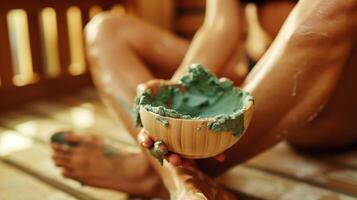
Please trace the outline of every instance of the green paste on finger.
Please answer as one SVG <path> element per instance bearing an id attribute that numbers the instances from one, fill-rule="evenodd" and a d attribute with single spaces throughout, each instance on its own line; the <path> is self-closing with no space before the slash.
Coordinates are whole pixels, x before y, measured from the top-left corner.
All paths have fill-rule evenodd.
<path id="1" fill-rule="evenodd" d="M 164 156 L 168 154 L 168 150 L 162 148 L 161 146 L 166 144 L 161 140 L 157 141 L 155 141 L 154 144 L 149 150 L 152 156 L 156 158 L 160 164 L 161 165 L 163 165 L 163 162 Z"/>
<path id="2" fill-rule="evenodd" d="M 217 133 L 224 131 L 232 132 L 233 135 L 238 136 L 242 134 L 246 127 L 244 127 L 244 105 L 250 101 L 254 101 L 253 97 L 247 92 L 241 90 L 233 86 L 233 82 L 228 80 L 222 81 L 208 71 L 201 65 L 194 64 L 190 66 L 188 74 L 180 79 L 181 86 L 177 85 L 162 85 L 155 96 L 151 94 L 150 90 L 146 91 L 137 97 L 135 106 L 136 112 L 136 122 L 138 126 L 142 126 L 139 113 L 139 110 L 141 106 L 145 109 L 161 116 L 159 120 L 165 127 L 169 126 L 169 121 L 166 117 L 185 119 L 197 119 L 214 118 L 214 120 L 207 125 L 209 129 Z"/>

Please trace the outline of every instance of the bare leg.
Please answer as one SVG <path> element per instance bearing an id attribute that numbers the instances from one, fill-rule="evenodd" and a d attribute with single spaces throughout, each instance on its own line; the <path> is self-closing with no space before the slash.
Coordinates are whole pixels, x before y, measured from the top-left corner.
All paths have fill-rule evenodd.
<path id="1" fill-rule="evenodd" d="M 291 134 L 288 139 L 288 141 L 295 146 L 305 150 L 328 151 L 328 152 L 340 149 L 344 149 L 354 143 L 357 137 L 354 130 L 355 129 L 348 124 L 353 124 L 353 121 L 351 117 L 346 117 L 355 112 L 356 108 L 352 106 L 348 112 L 341 107 L 341 105 L 353 105 L 356 100 L 356 96 L 348 96 L 349 91 L 354 87 L 354 75 L 357 71 L 354 66 L 356 62 L 356 56 L 352 55 L 348 63 L 346 63 L 342 76 L 342 80 L 339 81 L 339 85 L 333 97 L 329 101 L 329 105 L 320 105 L 317 112 L 309 117 L 309 123 L 303 129 Z M 260 23 L 271 38 L 275 38 L 288 15 L 295 5 L 295 3 L 291 1 L 273 1 L 271 2 L 267 2 L 260 6 L 258 10 Z M 340 122 L 335 119 L 343 119 L 343 122 Z M 338 125 L 339 123 L 343 124 L 342 126 Z"/>
<path id="2" fill-rule="evenodd" d="M 296 144 L 306 147 L 321 145 L 326 147 L 343 146 L 356 139 L 353 119 L 355 114 L 355 104 L 356 94 L 350 92 L 355 79 L 355 71 L 351 70 L 356 63 L 355 54 L 356 39 L 352 36 L 356 28 L 356 1 L 343 2 L 337 1 L 330 4 L 323 1 L 299 1 L 287 19 L 274 42 L 246 79 L 243 89 L 250 91 L 256 98 L 255 113 L 250 126 L 240 141 L 226 152 L 227 158 L 221 165 L 211 159 L 198 161 L 201 169 L 212 175 L 218 175 L 228 168 L 245 161 L 266 150 L 282 140 L 288 138 Z M 254 144 L 254 148 L 250 147 Z"/>
<path id="3" fill-rule="evenodd" d="M 171 73 L 175 70 L 187 47 L 188 43 L 175 37 L 171 34 L 160 30 L 129 16 L 120 16 L 103 15 L 93 20 L 87 27 L 86 31 L 87 35 L 88 53 L 91 64 L 92 73 L 96 84 L 100 91 L 104 100 L 124 122 L 133 137 L 137 137 L 138 131 L 133 125 L 132 118 L 125 109 L 125 104 L 131 105 L 135 95 L 135 89 L 138 84 L 154 78 L 154 77 L 139 58 L 145 59 L 146 63 L 150 63 L 163 67 L 160 71 Z M 165 185 L 168 189 L 171 195 L 181 194 L 180 199 L 194 198 L 201 199 L 213 195 L 221 194 L 227 199 L 233 199 L 234 197 L 220 188 L 212 182 L 207 182 L 209 178 L 196 169 L 188 171 L 178 169 L 166 162 L 164 166 L 160 166 L 157 161 L 150 156 L 145 159 L 147 165 L 151 164 L 164 180 Z M 133 188 L 138 189 L 134 184 Z M 145 151 L 145 156 L 149 152 Z M 143 181 L 147 177 L 142 177 Z M 155 190 L 155 192 L 160 192 L 160 190 Z M 141 160 L 141 165 L 144 165 Z"/>
<path id="4" fill-rule="evenodd" d="M 123 121 L 130 133 L 136 138 L 137 130 L 134 126 L 131 113 L 133 102 L 138 84 L 158 77 L 165 78 L 169 77 L 179 65 L 188 47 L 188 42 L 141 20 L 132 16 L 119 16 L 106 13 L 98 16 L 89 23 L 86 30 L 88 52 L 94 77 L 106 102 L 113 107 L 118 115 Z M 108 155 L 104 152 L 106 147 L 100 139 L 91 137 L 81 137 L 73 135 L 66 139 L 79 143 L 79 147 L 71 149 L 65 149 L 57 145 L 53 145 L 55 163 L 64 169 L 63 175 L 77 180 L 85 184 L 94 186 L 114 189 L 142 196 L 150 196 L 164 194 L 164 190 L 159 177 L 152 169 L 144 154 L 114 155 Z"/>

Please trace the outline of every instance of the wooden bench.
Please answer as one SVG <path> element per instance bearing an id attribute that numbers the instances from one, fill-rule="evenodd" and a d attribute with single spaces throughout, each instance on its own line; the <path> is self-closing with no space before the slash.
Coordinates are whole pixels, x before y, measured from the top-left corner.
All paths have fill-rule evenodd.
<path id="1" fill-rule="evenodd" d="M 42 100 L 24 105 L 21 110 L 4 113 L 0 119 L 0 146 L 1 158 L 0 167 L 4 166 L 8 169 L 21 173 L 21 177 L 30 177 L 40 183 L 44 188 L 48 187 L 52 189 L 54 193 L 65 194 L 80 199 L 109 199 L 126 198 L 125 194 L 117 192 L 89 187 L 61 177 L 58 169 L 53 166 L 50 157 L 51 153 L 49 147 L 48 138 L 54 131 L 66 128 L 72 128 L 78 130 L 91 130 L 105 138 L 113 138 L 118 148 L 132 144 L 130 148 L 124 151 L 137 151 L 133 141 L 124 134 L 126 131 L 121 124 L 108 114 L 98 99 L 80 94 L 76 96 L 64 97 L 54 100 Z M 285 143 L 280 143 L 276 147 L 246 163 L 231 170 L 216 180 L 227 187 L 237 191 L 239 197 L 243 199 L 353 199 L 357 197 L 357 162 L 357 149 L 344 153 L 329 155 L 304 155 L 293 150 Z M 86 119 L 85 115 L 95 116 L 87 126 L 79 126 L 69 119 L 77 117 L 75 112 L 79 112 L 82 108 L 82 119 Z M 15 195 L 20 191 L 10 187 L 2 186 L 9 196 Z M 33 188 L 33 192 L 42 192 L 46 190 L 39 187 Z M 114 129 L 114 132 L 101 131 Z M 8 190 L 13 190 L 12 194 Z"/>
<path id="2" fill-rule="evenodd" d="M 75 48 L 77 53 L 84 50 L 80 48 L 71 46 L 71 37 L 82 37 L 70 35 L 71 18 L 80 19 L 82 28 L 94 14 L 101 10 L 109 10 L 114 7 L 117 12 L 134 12 L 138 6 L 136 1 L 104 0 L 64 0 L 60 3 L 53 1 L 0 0 L 0 111 L 0 181 L 0 199 L 102 199 L 106 200 L 117 199 L 129 199 L 128 195 L 120 192 L 80 185 L 78 182 L 60 176 L 60 170 L 53 165 L 49 145 L 49 138 L 54 131 L 72 129 L 85 133 L 92 133 L 111 141 L 122 153 L 139 151 L 132 138 L 128 136 L 121 122 L 112 117 L 100 101 L 95 90 L 92 86 L 85 60 L 81 60 L 81 55 L 72 55 L 71 48 Z M 307 155 L 295 151 L 284 142 L 267 152 L 240 166 L 234 168 L 217 179 L 219 183 L 235 191 L 240 199 L 357 199 L 357 148 L 347 152 L 330 155 Z M 173 13 L 172 29 L 180 35 L 190 39 L 203 20 L 205 0 L 176 0 L 170 2 L 176 5 Z M 27 41 L 30 54 L 26 56 L 13 54 L 26 53 L 26 48 L 20 50 L 14 42 L 18 36 L 8 22 L 12 20 L 20 24 L 26 18 L 28 23 L 28 41 L 22 37 L 22 41 Z M 43 21 L 39 21 L 39 17 L 45 8 L 48 20 L 55 17 L 58 42 L 49 44 L 44 41 Z M 58 51 L 57 61 L 48 59 L 53 52 L 47 50 L 57 46 Z M 57 63 L 58 69 L 50 72 L 48 63 Z M 16 11 L 20 17 L 9 16 L 10 11 Z M 19 63 L 18 59 L 30 60 L 30 64 Z M 141 16 L 150 16 L 149 12 Z"/>

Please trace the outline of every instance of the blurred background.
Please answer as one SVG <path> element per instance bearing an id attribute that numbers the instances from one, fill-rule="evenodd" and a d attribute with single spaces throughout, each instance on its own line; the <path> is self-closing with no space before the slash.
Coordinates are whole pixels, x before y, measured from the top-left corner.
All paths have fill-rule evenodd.
<path id="1" fill-rule="evenodd" d="M 114 118 L 101 102 L 93 86 L 86 61 L 83 29 L 90 19 L 102 11 L 109 11 L 118 15 L 133 14 L 190 40 L 203 21 L 205 10 L 205 0 L 32 0 L 0 0 L 0 199 L 106 199 L 136 199 L 120 192 L 84 186 L 75 181 L 63 178 L 59 169 L 52 164 L 49 138 L 54 132 L 71 129 L 84 134 L 98 134 L 122 152 L 138 152 L 135 142 L 126 134 L 117 134 L 127 132 L 120 121 Z M 296 153 L 282 142 L 275 148 L 250 162 L 232 170 L 217 180 L 235 191 L 241 199 L 305 199 L 312 196 L 318 199 L 352 199 L 348 196 L 357 195 L 357 180 L 350 177 L 357 174 L 356 152 L 347 155 L 319 156 L 304 157 Z M 255 4 L 248 4 L 245 8 L 248 32 L 245 50 L 254 61 L 258 60 L 271 41 L 258 24 Z M 247 73 L 249 63 L 243 55 L 239 65 L 242 73 Z"/>

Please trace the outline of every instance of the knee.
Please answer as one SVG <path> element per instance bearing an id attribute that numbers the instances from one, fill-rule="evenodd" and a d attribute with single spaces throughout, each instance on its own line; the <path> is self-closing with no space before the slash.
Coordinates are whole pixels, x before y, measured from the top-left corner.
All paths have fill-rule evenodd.
<path id="1" fill-rule="evenodd" d="M 86 41 L 87 45 L 91 45 L 96 43 L 97 42 L 102 41 L 102 39 L 109 40 L 107 39 L 114 40 L 114 38 L 120 37 L 121 34 L 118 34 L 118 31 L 120 31 L 124 29 L 129 27 L 129 18 L 131 18 L 127 15 L 119 15 L 108 12 L 104 12 L 97 15 L 86 25 L 85 29 L 85 33 Z"/>

